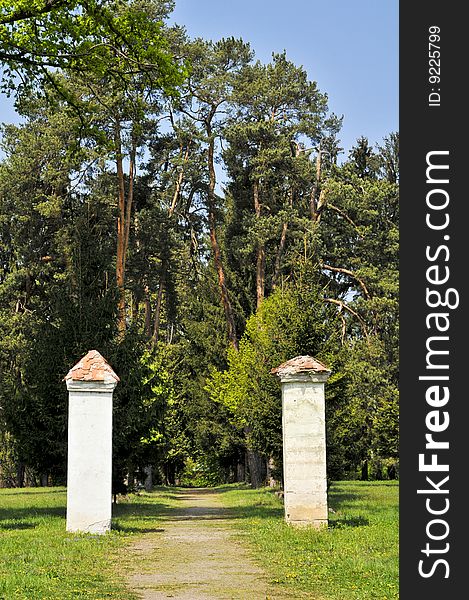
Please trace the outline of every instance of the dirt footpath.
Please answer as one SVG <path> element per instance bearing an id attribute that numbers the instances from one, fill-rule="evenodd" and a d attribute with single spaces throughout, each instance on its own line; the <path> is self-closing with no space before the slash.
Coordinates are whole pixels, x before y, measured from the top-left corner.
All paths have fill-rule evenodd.
<path id="1" fill-rule="evenodd" d="M 133 561 L 141 571 L 132 573 L 128 579 L 129 587 L 144 600 L 157 600 L 171 598 L 178 600 L 281 600 L 292 597 L 272 590 L 265 573 L 251 558 L 248 551 L 235 537 L 228 524 L 229 517 L 221 506 L 218 494 L 204 489 L 191 489 L 178 492 L 180 504 L 161 526 L 161 532 L 147 534 L 131 546 L 131 552 L 137 553 L 142 560 Z"/>

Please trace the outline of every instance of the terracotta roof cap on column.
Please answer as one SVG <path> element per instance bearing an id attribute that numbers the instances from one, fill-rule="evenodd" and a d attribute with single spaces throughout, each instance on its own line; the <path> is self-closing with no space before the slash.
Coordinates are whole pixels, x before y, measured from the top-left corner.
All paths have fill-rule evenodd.
<path id="1" fill-rule="evenodd" d="M 109 364 L 99 352 L 95 350 L 90 350 L 68 373 L 63 380 L 84 381 L 100 381 L 107 382 L 114 381 L 119 382 L 120 380 Z"/>
<path id="2" fill-rule="evenodd" d="M 272 369 L 270 373 L 281 376 L 286 375 L 291 375 L 303 372 L 326 373 L 332 372 L 322 363 L 316 359 L 310 356 L 298 356 L 283 363 L 277 367 Z"/>

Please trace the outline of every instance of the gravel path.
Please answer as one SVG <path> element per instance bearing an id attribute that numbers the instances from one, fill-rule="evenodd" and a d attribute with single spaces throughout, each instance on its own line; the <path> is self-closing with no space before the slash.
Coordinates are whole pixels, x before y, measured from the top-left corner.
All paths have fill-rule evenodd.
<path id="1" fill-rule="evenodd" d="M 128 579 L 128 586 L 144 600 L 158 600 L 170 598 L 179 600 L 281 600 L 294 597 L 272 590 L 265 573 L 252 560 L 247 549 L 235 538 L 228 524 L 229 517 L 220 503 L 219 494 L 203 489 L 191 489 L 178 492 L 180 504 L 161 526 L 162 531 L 145 535 L 132 545 L 131 552 L 137 553 L 137 561 L 131 561 L 141 567 L 141 572 L 133 572 Z"/>

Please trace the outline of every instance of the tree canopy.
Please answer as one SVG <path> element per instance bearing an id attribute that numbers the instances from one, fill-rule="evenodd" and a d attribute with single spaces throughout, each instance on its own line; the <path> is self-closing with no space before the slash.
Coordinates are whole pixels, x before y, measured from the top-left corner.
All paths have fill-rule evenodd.
<path id="1" fill-rule="evenodd" d="M 0 2 L 0 50 L 4 87 L 13 92 L 24 123 L 2 125 L 3 158 L 0 164 L 0 432 L 3 447 L 0 479 L 19 485 L 36 482 L 41 475 L 60 483 L 65 474 L 67 402 L 63 376 L 92 347 L 108 359 L 122 380 L 115 393 L 114 476 L 117 491 L 125 481 L 143 480 L 146 467 L 153 466 L 155 481 L 207 484 L 244 479 L 261 486 L 268 476 L 281 480 L 281 407 L 279 383 L 270 375 L 271 368 L 297 355 L 312 354 L 333 369 L 327 390 L 328 477 L 394 477 L 397 471 L 398 375 L 398 134 L 392 133 L 377 146 L 362 137 L 340 163 L 340 119 L 329 111 L 327 94 L 282 52 L 265 64 L 256 59 L 249 43 L 233 37 L 216 41 L 189 38 L 184 29 L 167 24 L 173 3 L 157 0 L 68 2 L 40 0 L 32 2 Z"/>

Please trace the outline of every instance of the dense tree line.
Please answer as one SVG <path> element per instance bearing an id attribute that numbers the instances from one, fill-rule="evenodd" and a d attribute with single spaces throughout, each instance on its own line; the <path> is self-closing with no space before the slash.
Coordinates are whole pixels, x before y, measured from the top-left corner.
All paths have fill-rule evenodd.
<path id="1" fill-rule="evenodd" d="M 6 485 L 65 480 L 67 395 L 62 377 L 89 349 L 98 349 L 122 379 L 114 395 L 114 470 L 116 490 L 126 477 L 143 480 L 145 467 L 153 465 L 155 481 L 205 484 L 246 479 L 261 486 L 268 476 L 281 480 L 281 412 L 279 383 L 270 375 L 271 368 L 298 354 L 311 354 L 324 361 L 334 372 L 327 387 L 328 465 L 330 478 L 395 476 L 397 467 L 398 381 L 398 135 L 392 133 L 376 148 L 361 137 L 344 162 L 338 163 L 341 120 L 327 110 L 327 97 L 285 53 L 275 54 L 267 65 L 257 61 L 248 43 L 234 38 L 211 41 L 189 39 L 183 28 L 167 25 L 173 3 L 158 1 L 0 3 L 0 56 L 4 62 L 3 85 L 14 92 L 22 125 L 3 125 L 0 173 L 0 476 Z"/>

